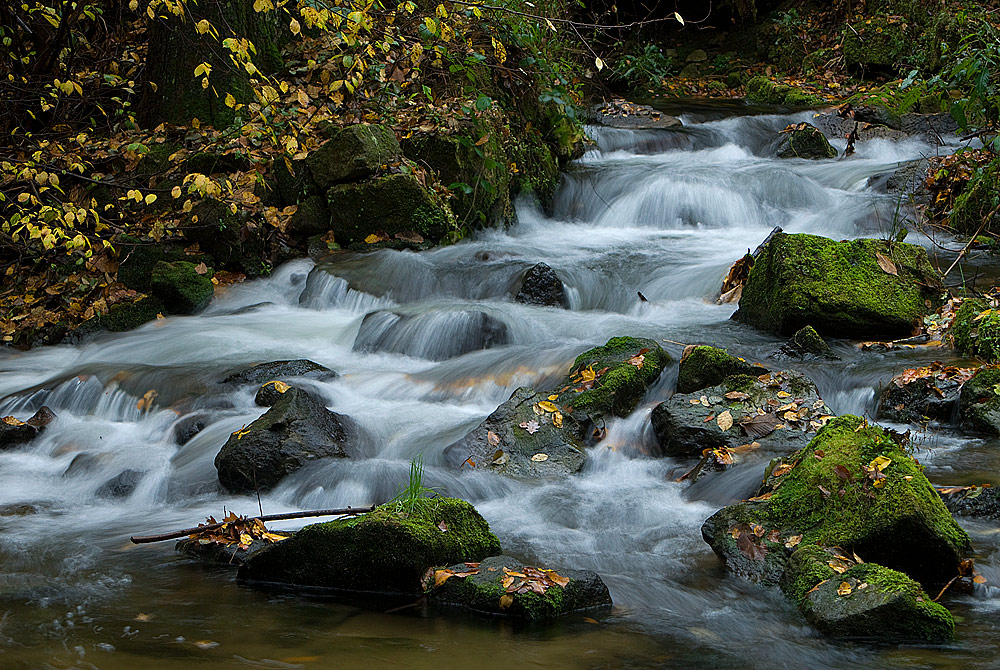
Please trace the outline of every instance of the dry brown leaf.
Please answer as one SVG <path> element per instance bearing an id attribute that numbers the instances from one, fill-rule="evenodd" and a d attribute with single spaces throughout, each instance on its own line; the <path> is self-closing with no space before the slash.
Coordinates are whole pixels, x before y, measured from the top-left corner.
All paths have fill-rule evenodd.
<path id="1" fill-rule="evenodd" d="M 876 257 L 879 267 L 886 273 L 895 276 L 899 275 L 897 269 L 893 262 L 887 257 L 880 253 L 876 252 Z"/>
<path id="2" fill-rule="evenodd" d="M 726 410 L 718 415 L 716 419 L 718 426 L 722 431 L 726 431 L 733 426 L 733 418 L 729 410 Z"/>

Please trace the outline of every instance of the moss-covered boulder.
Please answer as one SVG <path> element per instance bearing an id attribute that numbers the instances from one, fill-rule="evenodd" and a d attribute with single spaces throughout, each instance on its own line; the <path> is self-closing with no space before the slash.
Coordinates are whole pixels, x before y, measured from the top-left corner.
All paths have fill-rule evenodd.
<path id="1" fill-rule="evenodd" d="M 778 584 L 791 548 L 797 543 L 842 547 L 868 560 L 901 571 L 929 587 L 943 584 L 956 574 L 970 543 L 968 535 L 957 525 L 916 462 L 883 429 L 855 416 L 848 415 L 831 420 L 804 449 L 770 466 L 761 496 L 724 508 L 707 520 L 702 529 L 703 537 L 730 568 L 753 581 Z"/>
<path id="2" fill-rule="evenodd" d="M 765 76 L 758 76 L 751 79 L 745 84 L 746 96 L 747 100 L 758 103 L 778 105 L 793 107 L 803 107 L 821 105 L 824 101 L 820 97 L 792 86 L 776 82 Z"/>
<path id="3" fill-rule="evenodd" d="M 132 330 L 149 321 L 155 320 L 158 315 L 168 311 L 160 300 L 152 296 L 143 296 L 133 302 L 118 303 L 110 307 L 107 313 L 91 318 L 79 326 L 76 330 L 77 334 L 82 335 L 103 330 L 114 332 L 122 332 Z"/>
<path id="4" fill-rule="evenodd" d="M 231 493 L 246 493 L 269 490 L 279 483 L 286 475 L 317 459 L 334 457 L 343 459 L 356 449 L 360 429 L 348 418 L 328 410 L 320 400 L 303 390 L 292 387 L 282 394 L 266 413 L 244 428 L 233 433 L 214 459 L 220 483 Z"/>
<path id="5" fill-rule="evenodd" d="M 183 223 L 181 228 L 185 239 L 192 245 L 197 244 L 201 251 L 213 260 L 206 263 L 218 269 L 224 268 L 241 272 L 251 277 L 259 276 L 265 257 L 265 225 L 262 219 L 257 217 L 248 210 L 232 211 L 228 205 L 220 201 L 206 199 L 194 207 L 188 220 Z"/>
<path id="6" fill-rule="evenodd" d="M 457 606 L 479 614 L 531 621 L 551 619 L 574 612 L 610 607 L 612 603 L 608 589 L 597 573 L 559 568 L 554 569 L 536 568 L 509 556 L 492 556 L 472 565 L 461 563 L 436 571 L 435 576 L 445 577 L 446 581 L 430 590 L 430 599 L 433 604 Z"/>
<path id="7" fill-rule="evenodd" d="M 985 227 L 981 229 L 986 232 L 997 232 L 997 212 L 1000 205 L 1000 161 L 994 161 L 984 170 L 973 177 L 962 192 L 955 200 L 952 211 L 948 219 L 949 225 L 959 233 L 972 236 L 978 233 L 985 220 Z"/>
<path id="8" fill-rule="evenodd" d="M 326 193 L 331 217 L 331 228 L 340 244 L 364 242 L 365 238 L 374 233 L 383 233 L 390 237 L 398 233 L 416 233 L 427 239 L 440 240 L 455 226 L 454 214 L 432 189 L 423 186 L 414 176 L 405 174 L 394 174 L 354 184 L 342 184 L 333 187 Z"/>
<path id="9" fill-rule="evenodd" d="M 297 239 L 303 240 L 309 237 L 326 232 L 330 226 L 330 215 L 325 198 L 319 195 L 314 195 L 305 199 L 297 205 L 297 209 L 290 219 L 287 230 L 288 234 Z"/>
<path id="10" fill-rule="evenodd" d="M 306 161 L 314 182 L 320 189 L 325 190 L 338 183 L 366 178 L 376 174 L 387 165 L 398 160 L 400 153 L 399 144 L 393 131 L 385 126 L 373 124 L 358 124 L 339 128 L 333 128 L 328 131 L 330 138 L 322 145 L 308 154 Z"/>
<path id="11" fill-rule="evenodd" d="M 832 412 L 821 399 L 814 384 L 801 374 L 791 371 L 782 371 L 758 376 L 736 375 L 728 377 L 719 385 L 688 394 L 678 393 L 654 408 L 651 414 L 652 427 L 664 454 L 671 456 L 697 456 L 705 450 L 724 446 L 731 448 L 755 442 L 771 451 L 786 452 L 800 449 L 808 444 L 819 428 L 832 417 Z"/>
<path id="12" fill-rule="evenodd" d="M 905 370 L 893 377 L 880 394 L 876 417 L 898 422 L 924 425 L 931 421 L 951 424 L 962 387 L 974 372 L 973 368 L 958 368 L 935 363 L 929 366 Z"/>
<path id="13" fill-rule="evenodd" d="M 756 376 L 769 372 L 764 366 L 752 364 L 743 359 L 731 355 L 726 350 L 704 345 L 689 345 L 683 352 L 678 371 L 677 393 L 689 393 L 720 384 L 726 377 L 742 374 Z"/>
<path id="14" fill-rule="evenodd" d="M 422 579 L 429 568 L 465 562 L 477 562 L 501 552 L 500 543 L 490 531 L 487 523 L 470 503 L 457 499 L 437 498 L 419 501 L 410 512 L 390 503 L 362 516 L 306 526 L 288 539 L 272 545 L 251 556 L 238 572 L 241 579 L 376 593 L 420 594 L 423 590 Z"/>
<path id="15" fill-rule="evenodd" d="M 959 411 L 961 424 L 964 429 L 977 433 L 990 436 L 1000 436 L 1000 366 L 985 366 L 978 369 L 973 377 L 964 384 L 959 395 Z"/>
<path id="16" fill-rule="evenodd" d="M 951 334 L 956 350 L 966 356 L 975 357 L 988 362 L 1000 361 L 1000 312 L 992 309 L 987 301 L 976 299 L 966 299 L 955 313 L 951 328 Z"/>
<path id="17" fill-rule="evenodd" d="M 919 65 L 920 50 L 912 48 L 915 36 L 908 35 L 906 29 L 907 24 L 898 16 L 892 17 L 875 17 L 849 25 L 842 32 L 843 43 L 842 50 L 845 64 L 849 69 L 869 75 L 893 73 L 908 65 L 913 66 Z"/>
<path id="18" fill-rule="evenodd" d="M 801 599 L 800 608 L 809 622 L 825 635 L 836 638 L 876 640 L 880 642 L 946 642 L 954 637 L 954 620 L 950 612 L 931 598 L 917 582 L 903 573 L 872 563 L 861 563 L 827 581 L 819 583 Z"/>
<path id="19" fill-rule="evenodd" d="M 558 386 L 544 392 L 522 387 L 468 435 L 446 448 L 446 453 L 452 462 L 460 467 L 483 468 L 517 478 L 532 478 L 562 476 L 579 470 L 585 460 L 584 448 L 595 440 L 595 425 L 599 427 L 605 416 L 626 416 L 635 408 L 647 389 L 659 376 L 670 358 L 655 341 L 640 338 L 616 337 L 603 346 L 589 350 L 576 358 L 568 374 Z"/>
<path id="20" fill-rule="evenodd" d="M 811 125 L 803 123 L 782 132 L 776 151 L 778 158 L 827 159 L 837 157 L 837 151 L 832 147 L 822 131 Z"/>
<path id="21" fill-rule="evenodd" d="M 816 235 L 777 233 L 765 246 L 750 272 L 735 319 L 766 331 L 789 335 L 807 325 L 826 335 L 886 340 L 909 335 L 937 298 L 934 287 L 939 285 L 938 274 L 930 264 L 925 250 L 920 246 L 872 239 L 862 239 L 839 242 Z"/>
<path id="22" fill-rule="evenodd" d="M 789 341 L 784 344 L 768 357 L 780 360 L 796 359 L 803 360 L 828 359 L 839 359 L 827 343 L 816 331 L 812 326 L 805 326 L 793 334 Z"/>
<path id="23" fill-rule="evenodd" d="M 161 301 L 168 311 L 174 314 L 191 314 L 200 310 L 207 306 L 214 294 L 214 286 L 211 280 L 212 272 L 209 268 L 199 272 L 198 266 L 188 261 L 179 261 L 169 262 L 160 261 L 153 267 L 150 288 L 153 295 Z"/>

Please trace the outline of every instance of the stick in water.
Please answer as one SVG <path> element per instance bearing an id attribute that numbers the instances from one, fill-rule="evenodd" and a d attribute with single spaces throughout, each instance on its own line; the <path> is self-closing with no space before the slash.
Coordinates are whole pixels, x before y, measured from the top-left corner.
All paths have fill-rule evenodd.
<path id="1" fill-rule="evenodd" d="M 349 507 L 345 508 L 308 511 L 253 517 L 247 520 L 259 519 L 264 522 L 323 516 L 339 516 L 363 514 L 372 511 L 376 506 L 367 507 Z M 227 522 L 219 522 L 157 535 L 129 537 L 132 543 L 139 544 L 163 541 L 173 539 L 220 528 Z"/>

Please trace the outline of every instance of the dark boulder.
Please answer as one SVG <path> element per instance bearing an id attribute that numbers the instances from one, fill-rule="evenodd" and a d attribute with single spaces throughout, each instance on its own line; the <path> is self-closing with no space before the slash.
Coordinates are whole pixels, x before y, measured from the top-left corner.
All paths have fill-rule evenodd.
<path id="1" fill-rule="evenodd" d="M 43 406 L 32 416 L 26 421 L 22 421 L 12 416 L 7 416 L 0 419 L 0 450 L 8 449 L 29 442 L 39 435 L 56 417 L 55 413 L 47 406 Z"/>
<path id="2" fill-rule="evenodd" d="M 265 582 L 273 582 L 374 593 L 396 593 L 418 595 L 423 591 L 422 579 L 429 568 L 463 562 L 476 562 L 500 553 L 500 543 L 490 531 L 487 523 L 470 503 L 452 498 L 421 499 L 410 512 L 390 503 L 362 516 L 306 526 L 288 539 L 269 546 L 251 556 L 238 572 L 241 579 Z"/>
<path id="3" fill-rule="evenodd" d="M 238 543 L 224 544 L 213 542 L 201 542 L 197 539 L 187 538 L 178 541 L 175 546 L 175 550 L 199 561 L 208 564 L 227 565 L 235 568 L 243 564 L 253 555 L 272 544 L 270 541 L 253 536 L 251 543 L 243 550 Z M 277 533 L 275 534 L 290 536 L 292 533 Z"/>
<path id="4" fill-rule="evenodd" d="M 968 431 L 989 436 L 1000 436 L 1000 386 L 1000 366 L 983 366 L 962 386 L 959 398 L 959 410 L 961 426 Z"/>
<path id="5" fill-rule="evenodd" d="M 986 486 L 960 486 L 956 487 L 936 487 L 946 506 L 953 514 L 970 517 L 1000 520 L 1000 489 Z"/>
<path id="6" fill-rule="evenodd" d="M 357 124 L 341 128 L 331 128 L 328 133 L 330 139 L 318 148 L 311 151 L 306 159 L 313 179 L 320 189 L 326 190 L 337 183 L 356 180 L 372 176 L 386 165 L 397 161 L 400 153 L 400 147 L 395 135 L 391 129 L 385 126 L 370 124 Z"/>
<path id="7" fill-rule="evenodd" d="M 738 375 L 727 377 L 722 384 L 689 394 L 678 393 L 654 408 L 651 417 L 653 429 L 664 454 L 671 456 L 698 456 L 705 450 L 724 446 L 730 448 L 755 443 L 772 451 L 785 452 L 802 449 L 833 414 L 819 396 L 815 385 L 801 374 L 791 371 L 781 371 L 760 376 Z"/>
<path id="8" fill-rule="evenodd" d="M 567 302 L 564 285 L 551 267 L 544 263 L 538 263 L 525 272 L 519 289 L 515 297 L 515 301 L 521 304 L 561 307 L 567 307 Z"/>
<path id="9" fill-rule="evenodd" d="M 925 424 L 931 421 L 951 423 L 956 412 L 961 391 L 964 384 L 974 373 L 976 369 L 945 366 L 936 362 L 929 366 L 905 370 L 892 378 L 880 395 L 876 418 L 905 423 Z"/>
<path id="10" fill-rule="evenodd" d="M 254 401 L 257 406 L 266 407 L 272 407 L 281 397 L 285 393 L 292 387 L 278 380 L 273 380 L 264 384 L 260 387 L 255 395 Z"/>
<path id="11" fill-rule="evenodd" d="M 827 359 L 838 359 L 829 346 L 812 326 L 806 326 L 795 332 L 791 339 L 770 355 L 770 358 L 781 360 L 797 359 L 802 360 Z"/>
<path id="12" fill-rule="evenodd" d="M 324 381 L 338 377 L 337 373 L 315 362 L 305 359 L 296 359 L 270 362 L 258 364 L 246 369 L 229 374 L 223 381 L 224 384 L 259 384 L 278 379 L 283 380 L 296 377 L 300 377 Z"/>
<path id="13" fill-rule="evenodd" d="M 602 579 L 594 572 L 563 569 L 539 569 L 508 556 L 493 556 L 474 564 L 459 563 L 434 572 L 435 580 L 446 577 L 446 581 L 431 590 L 430 601 L 435 604 L 458 606 L 476 613 L 522 620 L 546 620 L 574 612 L 610 607 L 612 603 L 609 591 Z"/>
<path id="14" fill-rule="evenodd" d="M 934 287 L 939 285 L 938 273 L 931 265 L 924 249 L 916 245 L 872 239 L 862 239 L 839 242 L 815 235 L 777 233 L 768 242 L 754 264 L 743 290 L 738 310 L 732 318 L 765 331 L 789 335 L 809 324 L 824 335 L 885 340 L 910 335 L 939 297 Z"/>
<path id="15" fill-rule="evenodd" d="M 263 415 L 246 427 L 233 433 L 215 458 L 220 483 L 231 493 L 246 493 L 271 489 L 288 474 L 317 459 L 329 457 L 348 457 L 348 445 L 357 435 L 358 430 L 350 419 L 328 410 L 320 400 L 301 389 L 291 388 Z"/>

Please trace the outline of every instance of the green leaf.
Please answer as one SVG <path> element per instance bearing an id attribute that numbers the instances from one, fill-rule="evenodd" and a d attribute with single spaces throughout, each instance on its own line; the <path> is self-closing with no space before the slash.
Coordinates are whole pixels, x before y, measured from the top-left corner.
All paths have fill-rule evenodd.
<path id="1" fill-rule="evenodd" d="M 481 111 L 485 111 L 490 108 L 493 103 L 493 101 L 489 96 L 485 95 L 480 95 L 477 99 L 475 105 L 477 110 Z"/>

